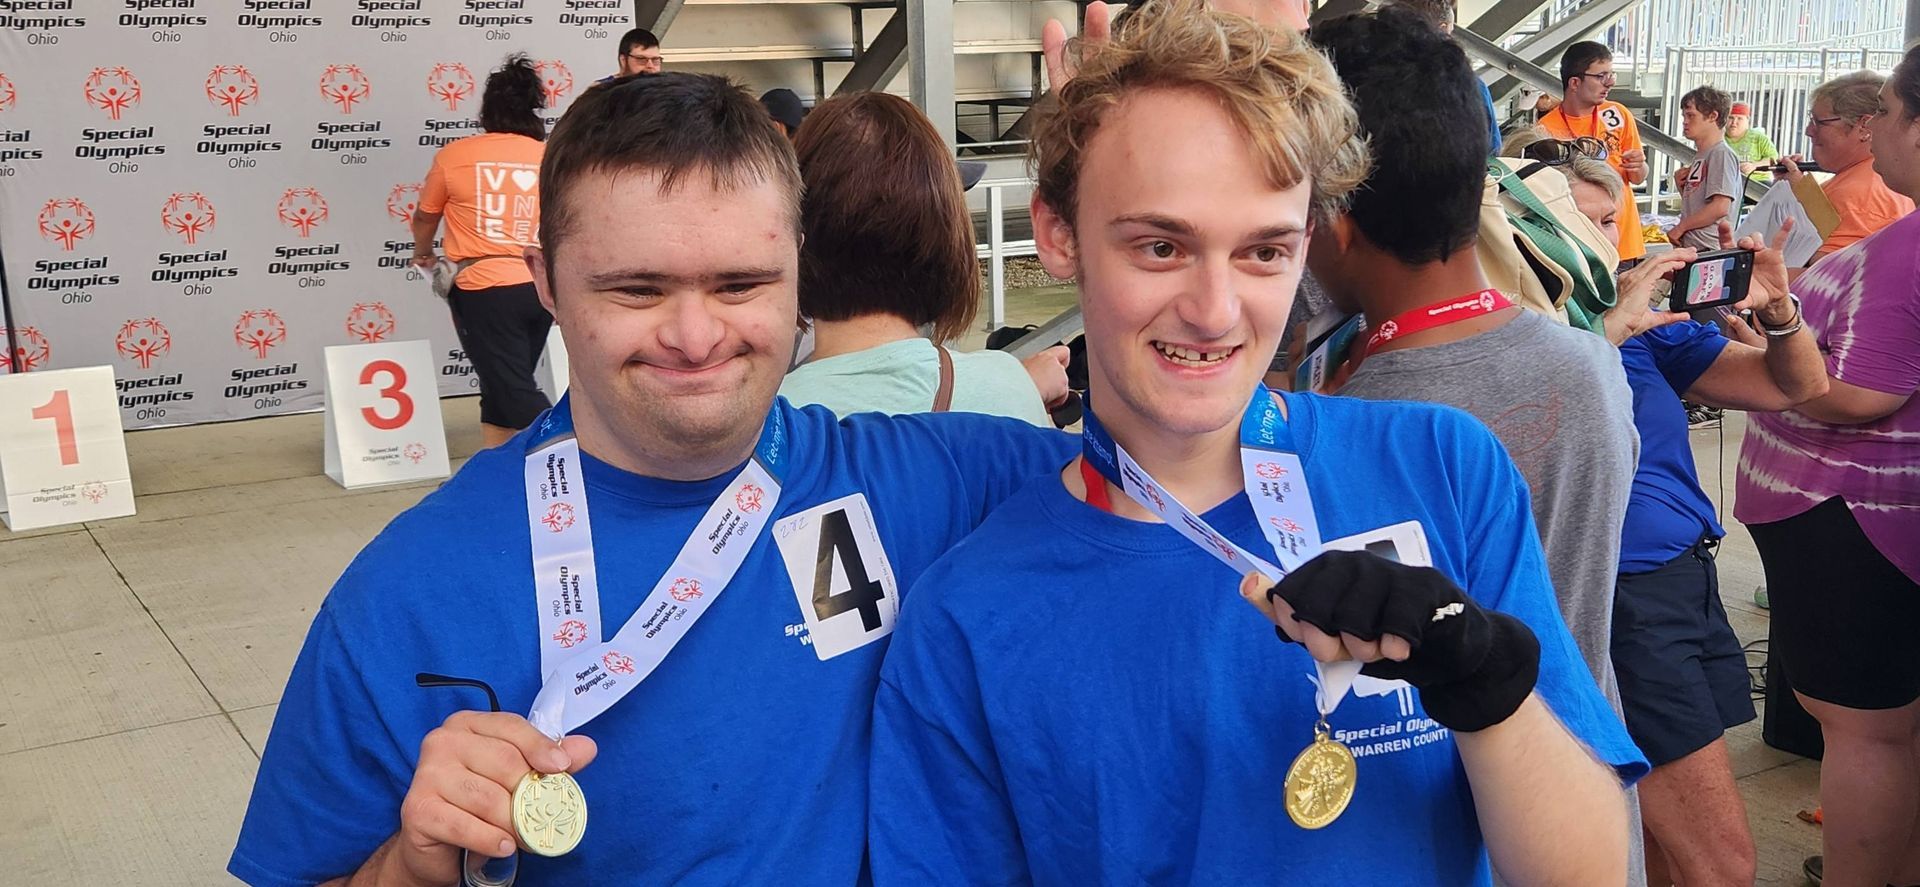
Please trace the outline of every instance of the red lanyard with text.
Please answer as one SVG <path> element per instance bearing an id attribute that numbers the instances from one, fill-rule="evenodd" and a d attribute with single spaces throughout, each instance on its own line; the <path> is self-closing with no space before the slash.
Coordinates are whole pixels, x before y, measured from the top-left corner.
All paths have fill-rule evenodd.
<path id="1" fill-rule="evenodd" d="M 1383 323 L 1368 336 L 1361 355 L 1363 359 L 1391 340 L 1486 315 L 1512 307 L 1512 303 L 1497 290 L 1487 289 L 1468 295 L 1446 300 L 1405 312 Z"/>

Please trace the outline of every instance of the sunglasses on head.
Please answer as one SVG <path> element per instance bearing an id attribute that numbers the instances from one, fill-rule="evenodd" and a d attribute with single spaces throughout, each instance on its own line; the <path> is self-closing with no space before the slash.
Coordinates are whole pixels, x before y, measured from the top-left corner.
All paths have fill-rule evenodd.
<path id="1" fill-rule="evenodd" d="M 1582 156 L 1603 161 L 1609 154 L 1606 144 L 1597 138 L 1581 137 L 1570 140 L 1545 139 L 1528 144 L 1522 151 L 1523 157 L 1552 165 L 1565 165 Z"/>

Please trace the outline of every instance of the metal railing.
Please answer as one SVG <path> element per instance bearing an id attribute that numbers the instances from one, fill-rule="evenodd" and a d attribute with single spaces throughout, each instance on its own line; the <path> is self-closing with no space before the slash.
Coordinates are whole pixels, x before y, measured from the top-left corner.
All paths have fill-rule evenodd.
<path id="1" fill-rule="evenodd" d="M 1804 131 L 1811 113 L 1811 93 L 1820 83 L 1860 68 L 1889 74 L 1900 58 L 1900 52 L 1868 49 L 1837 49 L 1676 47 L 1668 50 L 1663 62 L 1665 87 L 1661 123 L 1668 128 L 1675 127 L 1680 116 L 1680 101 L 1685 92 L 1697 86 L 1710 85 L 1730 94 L 1734 101 L 1747 103 L 1751 109 L 1750 125 L 1765 131 L 1781 154 L 1808 154 L 1811 147 Z M 1660 157 L 1652 170 L 1664 191 L 1675 165 L 1670 158 Z"/>
<path id="2" fill-rule="evenodd" d="M 1895 0 L 1796 0 L 1792 2 L 1727 2 L 1723 0 L 1642 0 L 1599 38 L 1636 72 L 1659 72 L 1673 49 L 1755 49 L 1765 47 L 1787 47 L 1797 50 L 1860 48 L 1898 51 L 1903 43 L 1904 6 Z"/>

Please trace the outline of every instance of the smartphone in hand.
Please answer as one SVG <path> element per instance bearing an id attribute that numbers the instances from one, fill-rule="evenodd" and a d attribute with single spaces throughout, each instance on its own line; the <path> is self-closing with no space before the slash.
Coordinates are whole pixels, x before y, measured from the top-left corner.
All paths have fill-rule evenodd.
<path id="1" fill-rule="evenodd" d="M 1677 312 L 1692 312 L 1740 302 L 1748 295 L 1755 253 L 1750 250 L 1734 249 L 1703 252 L 1697 258 L 1674 273 L 1669 299 L 1669 310 Z"/>

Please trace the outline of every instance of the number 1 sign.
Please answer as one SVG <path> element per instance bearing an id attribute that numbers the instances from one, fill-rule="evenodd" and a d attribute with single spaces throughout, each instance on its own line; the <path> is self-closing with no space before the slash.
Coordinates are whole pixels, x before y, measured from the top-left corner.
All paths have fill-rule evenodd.
<path id="1" fill-rule="evenodd" d="M 447 477 L 450 468 L 432 358 L 426 340 L 326 347 L 325 474 L 347 489 Z"/>
<path id="2" fill-rule="evenodd" d="M 108 366 L 0 375 L 0 511 L 11 530 L 21 530 L 131 515 L 135 508 L 113 372 Z"/>

